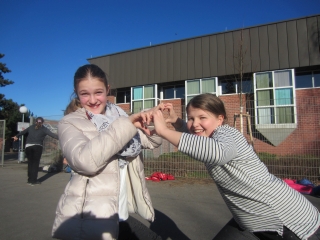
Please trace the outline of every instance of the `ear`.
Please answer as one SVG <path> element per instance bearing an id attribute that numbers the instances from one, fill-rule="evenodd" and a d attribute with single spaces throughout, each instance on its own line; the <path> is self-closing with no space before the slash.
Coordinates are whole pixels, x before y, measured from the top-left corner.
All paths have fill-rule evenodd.
<path id="1" fill-rule="evenodd" d="M 223 115 L 219 115 L 218 117 L 219 125 L 222 125 L 224 121 L 224 116 Z"/>

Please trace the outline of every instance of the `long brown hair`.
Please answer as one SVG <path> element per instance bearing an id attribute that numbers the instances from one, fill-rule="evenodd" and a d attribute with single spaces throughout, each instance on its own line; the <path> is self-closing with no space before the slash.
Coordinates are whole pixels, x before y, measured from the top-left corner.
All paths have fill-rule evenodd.
<path id="1" fill-rule="evenodd" d="M 75 111 L 79 108 L 81 108 L 81 106 L 80 102 L 78 98 L 73 98 L 70 102 L 66 108 L 64 112 L 64 115 L 66 115 Z"/>

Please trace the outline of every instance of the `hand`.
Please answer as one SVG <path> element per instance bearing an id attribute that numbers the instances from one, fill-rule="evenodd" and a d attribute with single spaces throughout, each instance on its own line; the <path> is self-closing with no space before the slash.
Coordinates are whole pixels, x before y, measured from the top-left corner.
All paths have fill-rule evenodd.
<path id="1" fill-rule="evenodd" d="M 173 108 L 173 104 L 171 103 L 167 103 L 165 104 L 164 105 L 164 109 L 167 109 L 169 113 L 169 117 L 165 120 L 167 123 L 176 123 L 178 119 L 178 117 L 176 113 Z"/>
<path id="2" fill-rule="evenodd" d="M 15 136 L 13 137 L 12 137 L 14 141 L 17 141 L 19 139 Z"/>
<path id="3" fill-rule="evenodd" d="M 162 136 L 164 131 L 166 131 L 168 128 L 166 122 L 166 121 L 161 110 L 159 108 L 157 111 L 156 109 L 153 113 L 154 130 L 157 135 Z"/>
<path id="4" fill-rule="evenodd" d="M 67 159 L 65 158 L 63 158 L 63 163 L 64 165 L 68 165 Z"/>
<path id="5" fill-rule="evenodd" d="M 151 133 L 147 126 L 150 124 L 152 116 L 152 112 L 150 111 L 144 111 L 146 112 L 141 112 L 133 114 L 129 116 L 130 121 L 134 124 L 134 126 L 140 129 L 146 133 L 147 135 L 151 135 Z"/>

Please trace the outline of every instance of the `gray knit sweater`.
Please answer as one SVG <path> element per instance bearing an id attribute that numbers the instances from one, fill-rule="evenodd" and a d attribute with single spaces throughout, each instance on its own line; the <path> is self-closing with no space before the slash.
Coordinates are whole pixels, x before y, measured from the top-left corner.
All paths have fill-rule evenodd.
<path id="1" fill-rule="evenodd" d="M 52 137 L 53 138 L 58 139 L 58 135 L 54 133 L 53 133 L 48 129 L 46 127 L 42 126 L 38 129 L 34 128 L 36 127 L 36 124 L 34 124 L 17 134 L 16 137 L 18 137 L 28 133 L 27 139 L 26 140 L 26 144 L 32 144 L 43 145 L 43 141 L 46 136 L 48 135 Z"/>

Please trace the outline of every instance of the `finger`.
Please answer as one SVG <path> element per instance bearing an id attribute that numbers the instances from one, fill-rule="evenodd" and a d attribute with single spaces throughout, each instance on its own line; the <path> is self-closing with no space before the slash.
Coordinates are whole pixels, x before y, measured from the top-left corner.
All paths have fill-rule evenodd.
<path id="1" fill-rule="evenodd" d="M 146 112 L 141 112 L 140 115 L 141 120 L 143 124 L 147 122 L 146 116 Z"/>
<path id="2" fill-rule="evenodd" d="M 145 117 L 147 119 L 145 121 L 146 125 L 150 125 L 152 113 L 153 112 L 149 111 L 145 113 Z"/>
<path id="3" fill-rule="evenodd" d="M 163 111 L 165 108 L 165 104 L 164 103 L 160 103 L 158 106 L 157 110 L 159 110 Z"/>
<path id="4" fill-rule="evenodd" d="M 148 129 L 150 128 L 142 128 L 141 130 L 146 134 L 150 136 L 151 134 L 150 130 Z"/>

